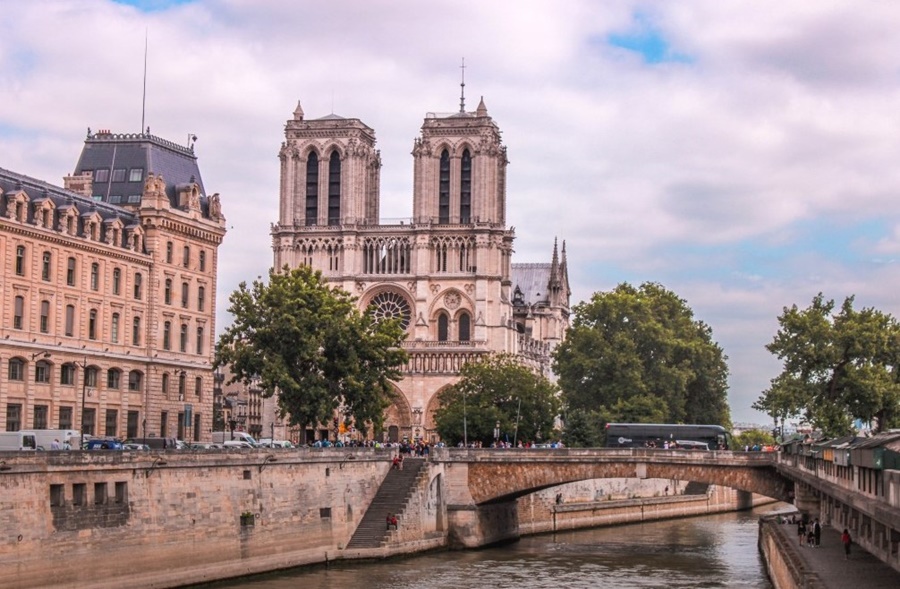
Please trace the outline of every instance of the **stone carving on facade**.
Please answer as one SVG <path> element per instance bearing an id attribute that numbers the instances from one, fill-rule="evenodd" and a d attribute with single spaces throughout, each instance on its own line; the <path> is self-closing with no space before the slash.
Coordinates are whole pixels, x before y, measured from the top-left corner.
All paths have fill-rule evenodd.
<path id="1" fill-rule="evenodd" d="M 415 281 L 408 281 L 407 284 L 407 289 L 411 294 L 415 294 L 417 289 L 417 282 Z"/>
<path id="2" fill-rule="evenodd" d="M 439 291 L 440 293 L 441 288 L 439 284 L 432 284 L 430 287 L 431 292 L 436 295 Z"/>
<path id="3" fill-rule="evenodd" d="M 420 311 L 417 318 L 416 323 L 417 326 L 427 326 L 427 322 L 424 318 L 423 313 Z"/>
<path id="4" fill-rule="evenodd" d="M 221 219 L 221 205 L 219 193 L 215 193 L 209 197 L 209 215 L 211 219 L 217 221 Z"/>
<path id="5" fill-rule="evenodd" d="M 444 297 L 444 303 L 447 308 L 451 310 L 454 310 L 458 308 L 460 304 L 460 297 L 459 293 L 455 292 L 448 292 Z"/>
<path id="6" fill-rule="evenodd" d="M 356 283 L 356 287 L 357 291 L 361 293 L 365 291 L 366 287 L 366 283 L 361 281 L 357 281 Z"/>
<path id="7" fill-rule="evenodd" d="M 471 283 L 468 283 L 464 285 L 464 289 L 467 295 L 472 296 L 475 290 L 475 285 Z"/>

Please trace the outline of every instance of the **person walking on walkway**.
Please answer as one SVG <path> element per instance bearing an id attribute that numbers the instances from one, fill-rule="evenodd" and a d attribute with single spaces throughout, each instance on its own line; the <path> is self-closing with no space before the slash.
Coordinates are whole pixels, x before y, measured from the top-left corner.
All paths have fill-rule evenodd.
<path id="1" fill-rule="evenodd" d="M 849 559 L 852 541 L 850 534 L 847 528 L 844 528 L 843 532 L 841 536 L 841 541 L 843 545 L 845 554 L 845 559 Z"/>
<path id="2" fill-rule="evenodd" d="M 818 518 L 816 518 L 813 525 L 814 543 L 814 547 L 819 548 L 821 541 L 821 526 Z"/>
<path id="3" fill-rule="evenodd" d="M 800 518 L 797 524 L 798 542 L 801 547 L 806 540 L 807 531 L 806 530 L 806 524 L 802 517 Z"/>

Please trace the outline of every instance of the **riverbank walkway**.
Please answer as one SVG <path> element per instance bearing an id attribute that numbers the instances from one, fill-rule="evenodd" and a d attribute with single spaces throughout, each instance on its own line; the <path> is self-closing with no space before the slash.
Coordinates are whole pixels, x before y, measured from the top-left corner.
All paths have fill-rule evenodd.
<path id="1" fill-rule="evenodd" d="M 820 547 L 799 546 L 796 524 L 787 524 L 776 525 L 781 534 L 788 538 L 791 547 L 805 565 L 809 572 L 817 574 L 824 589 L 900 589 L 900 573 L 867 552 L 858 545 L 852 544 L 850 557 L 846 560 L 840 537 L 842 532 L 829 526 L 822 526 Z"/>

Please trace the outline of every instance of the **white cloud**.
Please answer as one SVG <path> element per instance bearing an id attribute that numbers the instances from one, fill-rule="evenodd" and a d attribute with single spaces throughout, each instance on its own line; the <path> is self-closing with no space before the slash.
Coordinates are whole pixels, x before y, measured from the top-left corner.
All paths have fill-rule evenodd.
<path id="1" fill-rule="evenodd" d="M 268 231 L 277 214 L 278 154 L 284 124 L 300 99 L 309 118 L 334 112 L 359 118 L 375 129 L 382 154 L 382 217 L 411 215 L 412 144 L 426 112 L 458 110 L 460 58 L 466 57 L 466 97 L 470 110 L 482 95 L 509 148 L 508 221 L 517 228 L 516 261 L 548 260 L 554 234 L 566 240 L 575 301 L 624 281 L 657 280 L 689 301 L 697 316 L 710 324 L 730 358 L 733 414 L 738 421 L 762 418 L 748 408 L 779 368 L 763 347 L 773 337 L 782 306 L 807 303 L 820 290 L 837 299 L 856 293 L 857 299 L 897 315 L 900 271 L 885 261 L 900 251 L 900 229 L 855 240 L 853 257 L 837 257 L 821 243 L 803 239 L 797 227 L 881 221 L 886 228 L 900 227 L 894 204 L 899 189 L 900 83 L 895 56 L 900 54 L 900 4 L 871 2 L 863 11 L 851 0 L 792 3 L 778 1 L 618 2 L 610 3 L 525 0 L 511 4 L 465 0 L 433 2 L 305 2 L 201 0 L 150 14 L 104 0 L 55 1 L 4 4 L 4 33 L 0 41 L 0 166 L 54 182 L 73 169 L 87 127 L 129 132 L 140 129 L 145 31 L 149 38 L 146 120 L 154 134 L 179 142 L 193 132 L 207 191 L 220 193 L 231 230 L 220 251 L 219 309 L 239 281 L 265 274 L 272 259 Z M 639 13 L 685 61 L 646 64 L 639 54 L 604 44 L 609 35 L 632 32 Z"/>

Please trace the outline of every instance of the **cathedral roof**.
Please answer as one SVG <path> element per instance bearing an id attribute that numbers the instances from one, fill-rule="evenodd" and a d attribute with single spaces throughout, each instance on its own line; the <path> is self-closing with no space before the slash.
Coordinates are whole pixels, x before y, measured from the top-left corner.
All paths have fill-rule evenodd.
<path id="1" fill-rule="evenodd" d="M 513 301 L 517 299 L 516 295 L 517 289 L 522 295 L 521 299 L 527 306 L 542 302 L 548 302 L 549 284 L 551 277 L 552 263 L 512 263 L 511 268 L 511 279 L 513 291 Z"/>

